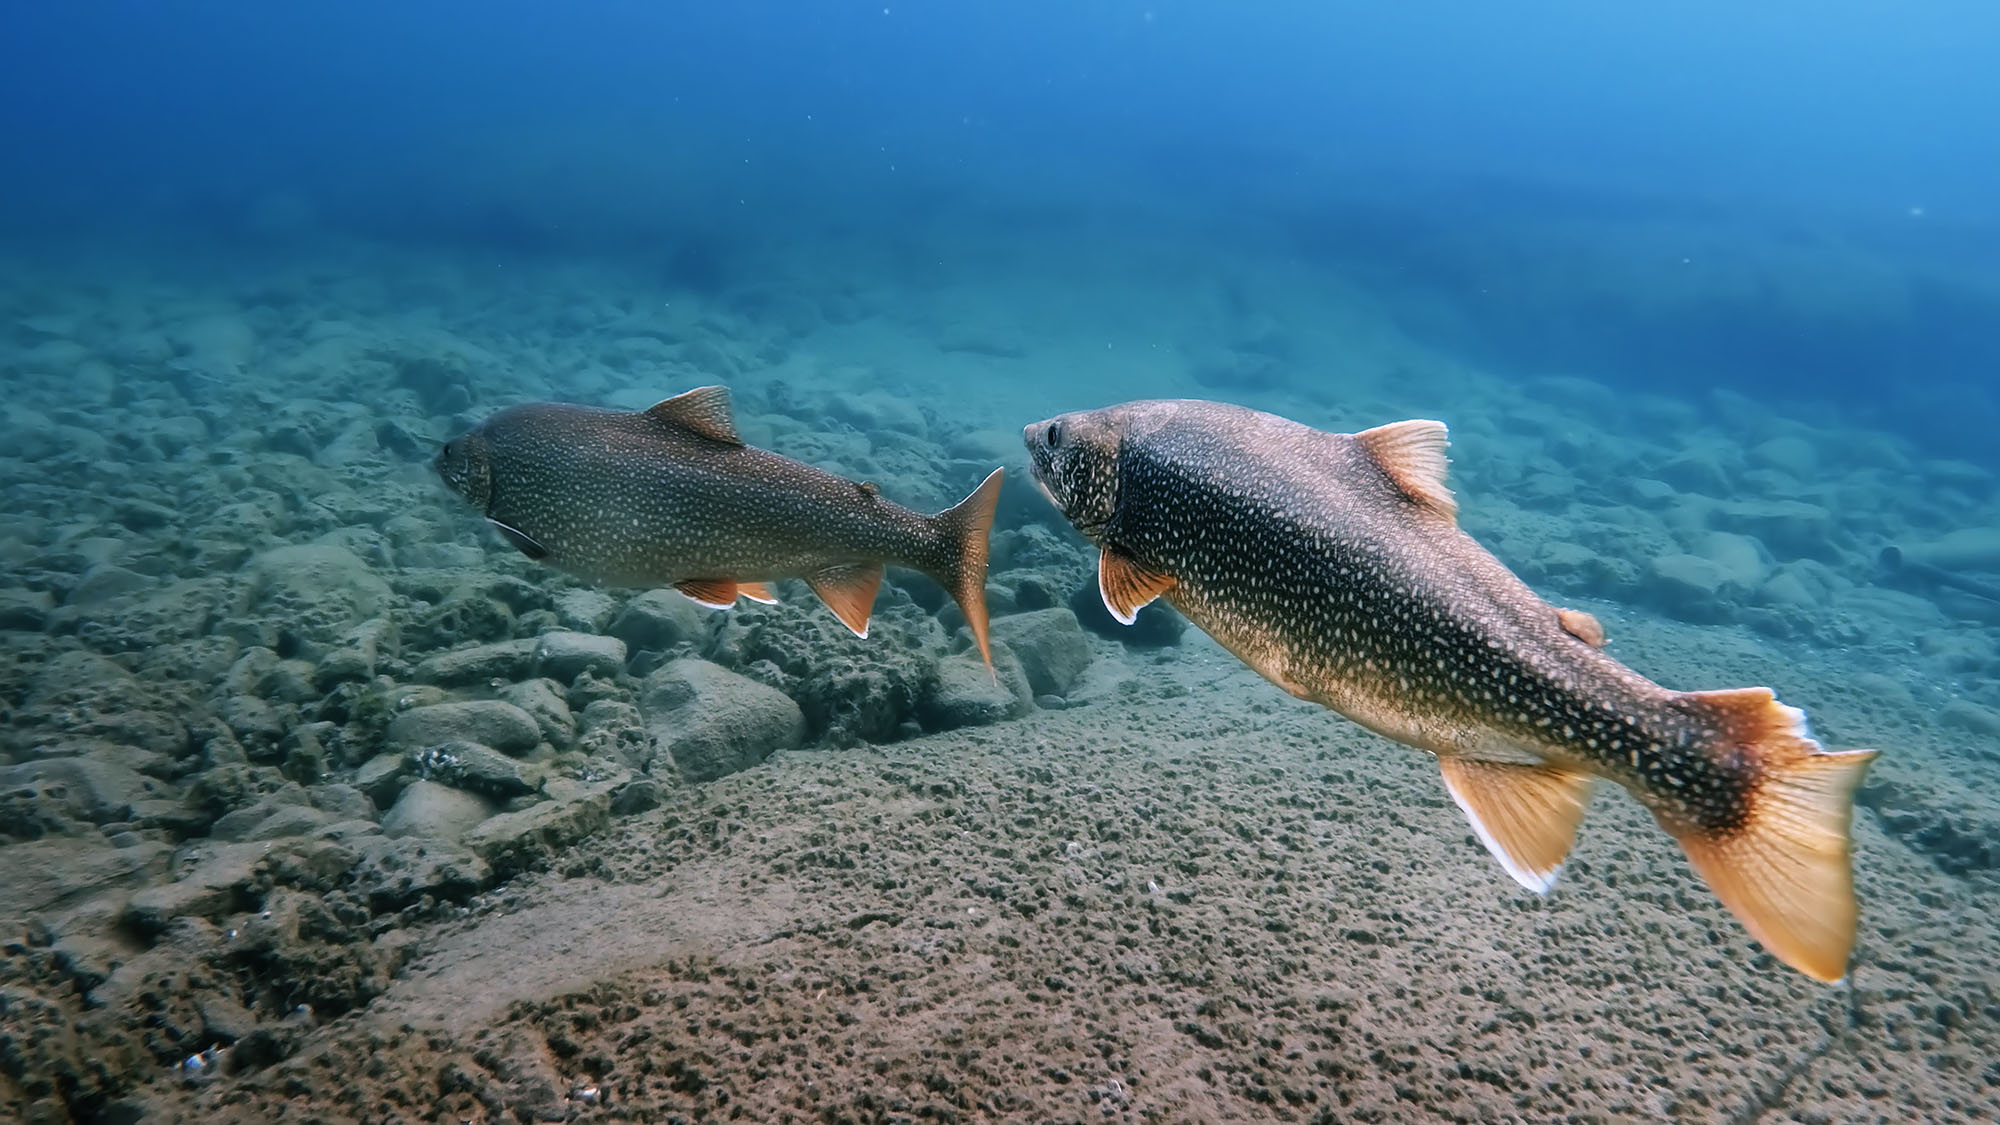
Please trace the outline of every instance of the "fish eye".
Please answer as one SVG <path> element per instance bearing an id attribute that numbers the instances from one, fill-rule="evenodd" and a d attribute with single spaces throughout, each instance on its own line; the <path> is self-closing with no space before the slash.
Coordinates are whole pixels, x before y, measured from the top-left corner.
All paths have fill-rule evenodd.
<path id="1" fill-rule="evenodd" d="M 1046 442 L 1051 449 L 1059 447 L 1062 433 L 1062 426 L 1060 422 L 1050 422 L 1047 428 L 1045 438 Z"/>

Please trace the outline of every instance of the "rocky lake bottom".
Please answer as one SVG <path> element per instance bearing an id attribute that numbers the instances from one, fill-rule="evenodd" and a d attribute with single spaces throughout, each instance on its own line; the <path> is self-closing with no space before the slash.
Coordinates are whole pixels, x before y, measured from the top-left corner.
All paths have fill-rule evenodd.
<path id="1" fill-rule="evenodd" d="M 1223 324 L 1189 362 L 1083 402 L 1052 388 L 1076 356 L 962 315 L 949 326 L 864 292 L 609 300 L 599 278 L 542 277 L 485 290 L 455 275 L 368 283 L 327 267 L 189 286 L 14 282 L 0 299 L 0 481 L 0 1113 L 26 1121 L 1067 1120 L 1996 1120 L 2000 1107 L 2000 607 L 2000 482 L 1982 465 L 1928 457 L 1904 438 L 1734 399 L 1623 394 L 1574 376 L 1508 382 L 1422 358 L 1339 387 L 1264 383 L 1263 325 Z M 1525 896 L 1477 845 L 1426 759 L 1283 695 L 1161 608 L 1118 628 L 1091 588 L 1093 556 L 1027 482 L 1017 432 L 1023 421 L 1143 393 L 1231 398 L 1337 429 L 1432 413 L 1449 421 L 1464 526 L 1546 595 L 1598 615 L 1619 658 L 1670 687 L 1773 686 L 1834 747 L 1881 747 L 1855 821 L 1863 934 L 1848 984 L 1818 987 L 1757 950 L 1633 801 L 1602 791 L 1556 893 Z M 861 641 L 794 582 L 777 605 L 708 612 L 673 591 L 595 590 L 533 565 L 490 536 L 426 469 L 436 440 L 506 401 L 550 397 L 631 407 L 711 381 L 731 385 L 745 438 L 934 510 L 1007 465 L 989 583 L 998 676 L 989 677 L 947 597 L 920 577 L 895 572 Z M 850 359 L 945 339 L 923 379 Z"/>

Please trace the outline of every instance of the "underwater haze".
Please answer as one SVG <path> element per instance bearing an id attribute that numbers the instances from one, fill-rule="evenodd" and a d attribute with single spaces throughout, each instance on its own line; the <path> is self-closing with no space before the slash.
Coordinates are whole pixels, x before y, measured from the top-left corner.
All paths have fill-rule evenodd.
<path id="1" fill-rule="evenodd" d="M 111 3 L 0 10 L 0 1116 L 32 1121 L 241 1120 L 1853 1121 L 2000 1120 L 2000 333 L 2000 10 L 1983 3 L 1181 2 Z M 1758 947 L 1637 804 L 1604 785 L 1552 894 L 1527 894 L 1491 860 L 1425 758 L 1274 687 L 1162 604 L 1121 626 L 1098 596 L 1098 556 L 1031 481 L 1023 425 L 1146 397 L 1220 399 L 1342 433 L 1418 417 L 1447 423 L 1460 524 L 1543 597 L 1601 620 L 1614 657 L 1675 690 L 1771 686 L 1831 749 L 1879 749 L 1853 818 L 1860 934 L 1845 983 L 1820 986 Z M 960 594 L 893 568 L 859 637 L 797 580 L 729 608 L 568 575 L 491 527 L 432 471 L 441 446 L 509 405 L 546 400 L 628 410 L 719 383 L 743 439 L 932 514 L 1004 467 L 984 596 L 993 636 L 990 674 Z"/>

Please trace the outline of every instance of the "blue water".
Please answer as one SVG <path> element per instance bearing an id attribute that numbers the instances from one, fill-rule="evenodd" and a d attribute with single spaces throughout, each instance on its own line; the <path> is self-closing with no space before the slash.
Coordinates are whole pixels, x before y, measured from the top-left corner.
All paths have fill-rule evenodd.
<path id="1" fill-rule="evenodd" d="M 2000 15 L 1983 3 L 1525 4 L 891 3 L 595 4 L 572 10 L 527 3 L 17 6 L 1 17 L 0 118 L 10 169 L 0 186 L 0 229 L 42 240 L 140 229 L 255 241 L 303 207 L 319 232 L 508 252 L 643 256 L 690 284 L 720 284 L 742 241 L 852 236 L 890 244 L 979 229 L 1059 266 L 1075 224 L 1193 248 L 1224 267 L 1246 249 L 1291 256 L 1360 278 L 1411 333 L 1491 368 L 1526 375 L 1552 371 L 1669 390 L 1724 386 L 1806 410 L 1820 402 L 1890 420 L 1926 446 L 1979 457 L 1996 422 L 1993 372 L 2000 369 L 2000 127 Z"/>

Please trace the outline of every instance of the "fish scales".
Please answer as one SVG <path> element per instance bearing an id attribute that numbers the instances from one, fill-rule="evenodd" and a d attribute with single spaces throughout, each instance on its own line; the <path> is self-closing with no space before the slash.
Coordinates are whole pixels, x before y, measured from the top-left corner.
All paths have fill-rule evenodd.
<path id="1" fill-rule="evenodd" d="M 1338 471 L 1306 475 L 1273 473 L 1263 464 L 1224 478 L 1217 466 L 1249 466 L 1246 449 L 1177 434 L 1129 449 L 1121 471 L 1135 495 L 1170 498 L 1166 505 L 1134 505 L 1121 511 L 1119 543 L 1136 557 L 1161 560 L 1179 580 L 1170 599 L 1186 616 L 1280 686 L 1352 716 L 1378 732 L 1442 754 L 1478 750 L 1482 732 L 1537 749 L 1545 756 L 1582 758 L 1623 782 L 1648 781 L 1650 801 L 1704 827 L 1725 827 L 1741 816 L 1747 782 L 1743 762 L 1711 764 L 1690 754 L 1720 733 L 1715 724 L 1674 706 L 1674 695 L 1561 629 L 1552 610 L 1512 573 L 1483 563 L 1491 557 L 1454 524 L 1404 529 L 1357 513 L 1408 504 L 1384 482 L 1352 441 L 1336 451 Z"/>
<path id="2" fill-rule="evenodd" d="M 1552 886 L 1584 814 L 1592 778 L 1610 779 L 1631 791 L 1682 844 L 1691 861 L 1758 939 L 1787 962 L 1823 980 L 1842 976 L 1856 927 L 1848 838 L 1852 793 L 1873 751 L 1825 752 L 1807 735 L 1802 714 L 1776 702 L 1765 688 L 1683 693 L 1660 686 L 1602 652 L 1602 630 L 1588 614 L 1552 607 L 1456 525 L 1456 504 L 1444 482 L 1444 427 L 1434 422 L 1403 422 L 1352 435 L 1324 433 L 1282 418 L 1222 403 L 1140 402 L 1061 416 L 1024 431 L 1038 486 L 1100 550 L 1100 587 L 1109 610 L 1126 621 L 1151 598 L 1163 597 L 1264 677 L 1386 736 L 1436 754 L 1449 791 L 1482 841 L 1515 879 L 1540 892 Z"/>

